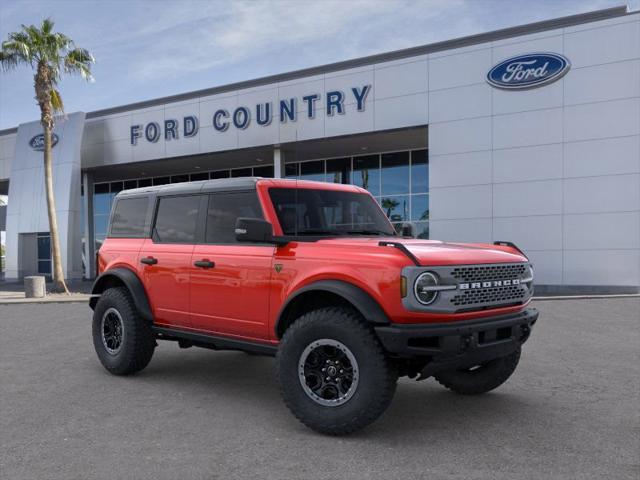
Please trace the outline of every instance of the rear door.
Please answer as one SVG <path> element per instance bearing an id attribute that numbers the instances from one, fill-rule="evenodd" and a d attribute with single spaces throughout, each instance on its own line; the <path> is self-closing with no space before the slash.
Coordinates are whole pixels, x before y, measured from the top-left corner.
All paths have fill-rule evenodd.
<path id="1" fill-rule="evenodd" d="M 159 196 L 152 232 L 152 238 L 145 241 L 139 255 L 139 263 L 156 324 L 173 327 L 190 328 L 189 305 L 189 278 L 191 267 L 191 259 L 198 232 L 198 215 L 200 204 L 207 197 L 201 195 Z"/>
<path id="2" fill-rule="evenodd" d="M 195 246 L 191 260 L 190 295 L 191 321 L 194 328 L 211 333 L 242 337 L 249 339 L 265 340 L 269 338 L 268 324 L 269 292 L 274 246 L 270 244 L 258 244 L 238 243 L 235 238 L 235 224 L 238 217 L 263 218 L 263 214 L 255 191 L 238 191 L 210 194 L 208 200 L 204 243 Z"/>

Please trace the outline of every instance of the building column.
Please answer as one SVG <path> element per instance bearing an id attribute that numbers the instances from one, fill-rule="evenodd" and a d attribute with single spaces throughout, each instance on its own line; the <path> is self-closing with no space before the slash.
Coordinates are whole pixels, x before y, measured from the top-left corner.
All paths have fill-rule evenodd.
<path id="1" fill-rule="evenodd" d="M 95 244 L 93 218 L 93 175 L 88 172 L 84 172 L 82 176 L 84 194 L 83 199 L 83 219 L 84 247 L 85 266 L 84 279 L 91 279 L 95 277 Z"/>
<path id="2" fill-rule="evenodd" d="M 285 178 L 285 164 L 284 153 L 278 145 L 274 149 L 274 158 L 273 156 L 274 161 L 273 166 L 274 164 L 274 178 Z"/>

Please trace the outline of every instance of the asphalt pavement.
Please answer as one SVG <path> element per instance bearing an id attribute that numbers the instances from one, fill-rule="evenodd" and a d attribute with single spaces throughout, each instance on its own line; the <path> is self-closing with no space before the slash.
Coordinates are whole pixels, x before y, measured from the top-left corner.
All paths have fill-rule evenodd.
<path id="1" fill-rule="evenodd" d="M 383 417 L 369 428 L 349 437 L 335 438 L 316 434 L 297 422 L 281 401 L 274 378 L 274 359 L 235 352 L 218 352 L 194 348 L 181 351 L 174 343 L 161 343 L 147 369 L 132 377 L 114 377 L 104 370 L 94 354 L 90 332 L 90 310 L 86 304 L 44 304 L 0 305 L 0 479 L 335 479 L 640 479 L 640 298 L 607 299 L 536 301 L 541 314 L 514 376 L 498 390 L 479 397 L 462 397 L 449 392 L 430 379 L 421 383 L 402 378 L 392 405 Z"/>

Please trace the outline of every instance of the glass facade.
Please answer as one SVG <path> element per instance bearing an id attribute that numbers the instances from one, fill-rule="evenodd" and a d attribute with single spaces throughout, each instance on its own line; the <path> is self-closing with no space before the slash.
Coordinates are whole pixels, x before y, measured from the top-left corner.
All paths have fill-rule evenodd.
<path id="1" fill-rule="evenodd" d="M 428 149 L 420 150 L 392 152 L 322 160 L 312 160 L 286 164 L 285 169 L 286 177 L 304 180 L 314 180 L 357 185 L 366 189 L 374 196 L 398 231 L 400 231 L 404 222 L 413 223 L 417 238 L 429 238 Z"/>
<path id="2" fill-rule="evenodd" d="M 285 164 L 285 177 L 290 178 L 348 184 L 355 184 L 370 191 L 399 232 L 403 223 L 413 223 L 417 238 L 429 238 L 428 150 L 412 150 L 362 155 L 358 156 L 310 160 Z M 93 210 L 94 222 L 94 237 L 97 250 L 106 236 L 110 212 L 115 195 L 121 190 L 149 186 L 200 180 L 249 176 L 274 177 L 273 165 L 256 166 L 167 176 L 133 179 L 104 183 L 95 183 L 94 188 Z"/>
<path id="3" fill-rule="evenodd" d="M 132 179 L 128 180 L 94 184 L 93 210 L 95 247 L 96 252 L 102 244 L 106 236 L 111 208 L 113 204 L 113 200 L 118 192 L 124 189 L 130 189 L 158 185 L 223 178 L 247 176 L 273 177 L 273 165 L 262 165 L 253 167 L 199 172 L 178 175 Z"/>

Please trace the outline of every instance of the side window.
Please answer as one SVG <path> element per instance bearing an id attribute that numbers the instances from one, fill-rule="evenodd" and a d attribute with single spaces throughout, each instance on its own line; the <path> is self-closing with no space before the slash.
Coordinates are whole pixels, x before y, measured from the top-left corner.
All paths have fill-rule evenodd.
<path id="1" fill-rule="evenodd" d="M 264 218 L 255 190 L 250 192 L 238 192 L 214 194 L 210 195 L 209 200 L 206 230 L 206 243 L 219 244 L 227 244 L 236 243 L 235 232 L 235 225 L 238 217 L 255 218 Z"/>
<path id="2" fill-rule="evenodd" d="M 154 233 L 154 240 L 163 243 L 192 243 L 195 241 L 198 212 L 200 200 L 200 196 L 191 195 L 193 196 L 181 196 L 160 198 L 156 218 Z"/>
<path id="3" fill-rule="evenodd" d="M 130 198 L 120 199 L 116 202 L 110 230 L 110 235 L 121 237 L 127 237 L 138 238 L 147 235 L 145 225 L 149 201 L 148 197 L 140 197 L 138 198 Z"/>

